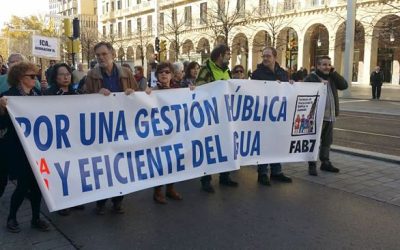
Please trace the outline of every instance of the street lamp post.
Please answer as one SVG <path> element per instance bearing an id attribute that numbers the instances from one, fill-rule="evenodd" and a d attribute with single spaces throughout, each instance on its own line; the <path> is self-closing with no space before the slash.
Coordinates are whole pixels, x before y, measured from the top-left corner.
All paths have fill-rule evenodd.
<path id="1" fill-rule="evenodd" d="M 347 18 L 346 25 L 345 48 L 345 53 L 344 58 L 345 56 L 344 65 L 344 78 L 346 79 L 350 86 L 351 86 L 352 80 L 353 62 L 354 52 L 354 42 L 355 24 L 356 4 L 356 0 L 352 1 L 348 1 L 347 6 Z M 343 92 L 343 96 L 348 97 L 352 96 L 349 88 Z"/>

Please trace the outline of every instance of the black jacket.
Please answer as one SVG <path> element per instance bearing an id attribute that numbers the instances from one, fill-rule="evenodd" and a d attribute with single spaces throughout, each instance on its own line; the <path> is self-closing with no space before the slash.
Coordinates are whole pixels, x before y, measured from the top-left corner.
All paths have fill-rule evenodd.
<path id="1" fill-rule="evenodd" d="M 277 80 L 285 82 L 289 81 L 288 73 L 282 68 L 280 67 L 278 63 L 275 63 L 275 72 L 273 72 L 263 64 L 262 63 L 257 65 L 257 69 L 252 73 L 252 77 L 251 78 L 255 80 L 266 80 L 275 81 Z"/>
<path id="2" fill-rule="evenodd" d="M 338 116 L 339 114 L 339 104 L 338 91 L 336 90 L 344 90 L 348 88 L 348 84 L 346 80 L 339 74 L 336 71 L 332 72 L 328 75 L 324 75 L 321 71 L 318 70 L 314 73 L 312 73 L 307 76 L 304 80 L 304 82 L 321 82 L 321 78 L 329 81 L 329 84 L 331 84 L 331 88 L 333 93 L 335 105 L 335 115 Z"/>
<path id="3" fill-rule="evenodd" d="M 27 175 L 32 173 L 32 171 L 24 150 L 8 113 L 0 116 L 0 121 L 1 127 L 7 128 L 7 132 L 4 137 L 4 141 L 6 149 L 6 153 L 8 160 L 8 166 L 10 179 L 15 179 L 21 175 Z M 16 87 L 12 87 L 1 95 L 3 96 L 21 96 L 21 94 Z M 42 95 L 38 89 L 34 88 L 31 93 L 31 95 Z"/>
<path id="4" fill-rule="evenodd" d="M 49 88 L 42 94 L 46 95 L 73 95 L 80 94 L 80 90 L 79 89 L 77 90 L 73 89 L 72 84 L 69 86 L 68 92 L 65 92 L 56 85 L 53 85 Z"/>
<path id="5" fill-rule="evenodd" d="M 375 71 L 373 71 L 370 76 L 370 84 L 373 85 L 378 86 L 382 86 L 383 80 L 383 74 L 380 70 L 378 73 Z"/>

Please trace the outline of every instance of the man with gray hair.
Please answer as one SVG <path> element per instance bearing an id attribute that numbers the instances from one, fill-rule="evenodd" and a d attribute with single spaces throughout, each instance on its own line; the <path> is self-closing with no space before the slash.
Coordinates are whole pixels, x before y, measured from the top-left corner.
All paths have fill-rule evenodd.
<path id="1" fill-rule="evenodd" d="M 94 46 L 94 51 L 98 62 L 94 68 L 88 71 L 85 82 L 83 85 L 83 91 L 88 94 L 95 93 L 99 93 L 108 96 L 113 92 L 124 92 L 128 95 L 138 90 L 138 85 L 132 73 L 129 69 L 120 66 L 115 63 L 115 51 L 110 43 L 102 41 L 98 43 Z M 113 206 L 113 211 L 120 214 L 124 213 L 122 205 L 123 196 L 116 196 L 111 199 Z M 96 201 L 96 213 L 99 215 L 105 215 L 105 206 L 107 199 L 106 199 Z"/>
<path id="2" fill-rule="evenodd" d="M 183 63 L 179 62 L 176 62 L 172 64 L 173 68 L 173 77 L 172 81 L 173 81 L 172 87 L 174 88 L 178 88 L 182 87 L 182 83 L 184 75 L 184 67 Z"/>
<path id="3" fill-rule="evenodd" d="M 9 68 L 14 65 L 18 63 L 26 60 L 24 56 L 22 54 L 18 53 L 13 53 L 9 55 L 7 64 Z M 5 74 L 0 76 L 0 93 L 2 93 L 8 90 L 9 89 L 8 78 L 8 74 Z M 47 82 L 45 81 L 42 82 L 42 87 L 41 84 L 37 79 L 34 86 L 39 90 L 41 90 L 41 88 L 47 88 Z"/>

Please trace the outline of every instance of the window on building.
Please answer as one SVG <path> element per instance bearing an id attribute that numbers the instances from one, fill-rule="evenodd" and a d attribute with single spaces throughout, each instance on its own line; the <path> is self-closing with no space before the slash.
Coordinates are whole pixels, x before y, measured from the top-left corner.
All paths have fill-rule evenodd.
<path id="1" fill-rule="evenodd" d="M 141 0 L 137 0 L 137 4 L 141 4 Z"/>
<path id="2" fill-rule="evenodd" d="M 113 24 L 110 24 L 110 35 L 113 35 L 114 33 L 113 28 Z"/>
<path id="3" fill-rule="evenodd" d="M 118 37 L 122 37 L 122 22 L 118 22 Z"/>
<path id="4" fill-rule="evenodd" d="M 269 1 L 267 0 L 259 0 L 259 13 L 260 15 L 264 14 L 268 12 L 270 6 L 269 5 Z"/>
<path id="5" fill-rule="evenodd" d="M 294 8 L 294 0 L 285 0 L 284 3 L 284 10 L 293 10 Z"/>
<path id="6" fill-rule="evenodd" d="M 126 7 L 129 8 L 130 6 L 130 0 L 126 0 Z"/>
<path id="7" fill-rule="evenodd" d="M 192 11 L 191 6 L 186 6 L 185 9 L 184 15 L 185 21 L 185 25 L 187 26 L 191 26 L 192 24 Z"/>
<path id="8" fill-rule="evenodd" d="M 312 6 L 317 6 L 321 4 L 319 0 L 312 0 L 311 3 Z"/>
<path id="9" fill-rule="evenodd" d="M 172 21 L 173 25 L 175 25 L 176 27 L 177 23 L 177 10 L 176 9 L 172 9 Z"/>
<path id="10" fill-rule="evenodd" d="M 137 20 L 137 29 L 138 33 L 141 33 L 142 31 L 142 24 L 140 16 Z"/>
<path id="11" fill-rule="evenodd" d="M 151 35 L 152 31 L 152 15 L 148 15 L 147 18 L 147 30 Z"/>
<path id="12" fill-rule="evenodd" d="M 111 11 L 114 11 L 115 9 L 114 1 L 112 1 L 111 4 Z"/>
<path id="13" fill-rule="evenodd" d="M 110 11 L 109 10 L 109 3 L 106 3 L 106 12 Z"/>
<path id="14" fill-rule="evenodd" d="M 202 24 L 206 24 L 207 22 L 207 3 L 205 2 L 200 4 L 200 23 Z"/>
<path id="15" fill-rule="evenodd" d="M 131 20 L 128 20 L 127 23 L 127 34 L 130 35 L 132 34 L 132 25 Z"/>
<path id="16" fill-rule="evenodd" d="M 164 32 L 164 13 L 160 13 L 159 19 L 159 23 L 160 31 L 163 32 Z"/>
<path id="17" fill-rule="evenodd" d="M 118 10 L 122 9 L 122 4 L 121 0 L 118 0 L 117 3 L 117 8 Z"/>
<path id="18" fill-rule="evenodd" d="M 238 13 L 240 17 L 244 17 L 245 15 L 245 1 L 243 0 L 237 0 L 237 7 L 236 5 L 237 13 Z"/>
<path id="19" fill-rule="evenodd" d="M 225 13 L 225 0 L 218 0 L 218 12 L 220 15 L 224 15 Z"/>
<path id="20" fill-rule="evenodd" d="M 106 26 L 103 26 L 103 35 L 105 38 L 106 34 Z"/>

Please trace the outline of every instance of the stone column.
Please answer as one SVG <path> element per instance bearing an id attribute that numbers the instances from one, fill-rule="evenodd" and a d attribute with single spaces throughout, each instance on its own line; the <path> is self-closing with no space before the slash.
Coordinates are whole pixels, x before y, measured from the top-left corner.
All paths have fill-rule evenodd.
<path id="1" fill-rule="evenodd" d="M 248 59 L 247 57 L 248 61 L 247 66 L 248 68 L 244 70 L 250 70 L 252 73 L 255 69 L 252 68 L 253 62 L 253 47 L 252 43 L 249 42 L 248 49 Z"/>
<path id="2" fill-rule="evenodd" d="M 360 84 L 367 85 L 370 83 L 370 79 L 371 68 L 375 66 L 376 65 L 371 65 L 372 63 L 372 54 L 375 54 L 375 59 L 377 56 L 377 49 L 373 44 L 373 40 L 374 40 L 372 36 L 367 36 L 366 34 L 365 38 L 364 51 L 364 57 L 363 61 L 364 61 L 363 75 L 362 80 L 360 77 L 358 83 Z M 375 47 L 374 49 L 373 51 L 373 47 Z"/>
<path id="3" fill-rule="evenodd" d="M 300 38 L 298 35 L 298 56 L 297 60 L 298 68 L 303 67 L 305 67 L 303 59 L 304 55 L 304 41 L 303 36 L 302 34 Z"/>

